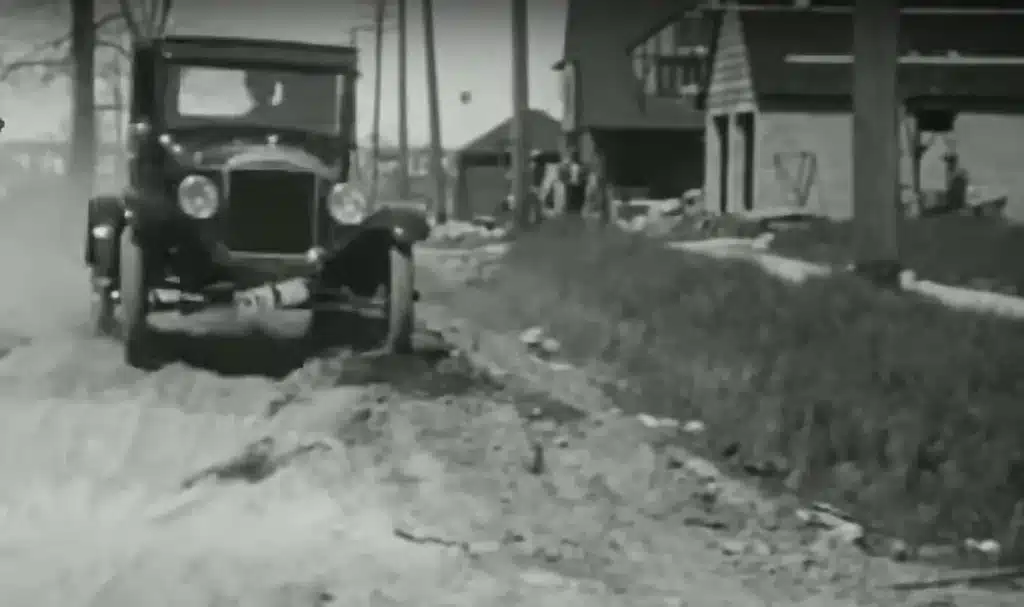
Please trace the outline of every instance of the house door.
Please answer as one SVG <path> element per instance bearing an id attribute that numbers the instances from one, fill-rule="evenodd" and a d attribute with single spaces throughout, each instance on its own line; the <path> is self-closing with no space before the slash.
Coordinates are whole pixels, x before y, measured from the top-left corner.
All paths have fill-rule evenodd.
<path id="1" fill-rule="evenodd" d="M 741 149 L 737 151 L 741 156 L 739 169 L 741 173 L 740 183 L 742 200 L 742 208 L 747 211 L 752 210 L 754 206 L 755 146 L 755 121 L 753 112 L 744 112 L 736 116 Z"/>
<path id="2" fill-rule="evenodd" d="M 724 214 L 728 212 L 730 163 L 729 161 L 731 152 L 728 115 L 713 116 L 714 136 L 717 141 L 718 157 L 717 162 L 719 199 L 718 203 L 719 211 Z"/>

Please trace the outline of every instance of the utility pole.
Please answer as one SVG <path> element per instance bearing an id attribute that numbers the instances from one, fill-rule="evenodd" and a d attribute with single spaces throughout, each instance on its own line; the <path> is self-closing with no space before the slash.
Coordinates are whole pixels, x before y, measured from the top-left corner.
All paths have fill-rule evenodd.
<path id="1" fill-rule="evenodd" d="M 376 0 L 374 20 L 374 58 L 375 72 L 373 114 L 371 173 L 371 200 L 376 204 L 380 193 L 381 114 L 382 98 L 382 76 L 383 68 L 382 64 L 385 6 L 387 0 Z"/>
<path id="2" fill-rule="evenodd" d="M 96 150 L 95 70 L 96 33 L 95 28 L 95 0 L 71 0 L 71 57 L 73 68 L 72 91 L 72 113 L 69 155 L 69 173 L 76 195 L 88 197 L 92 195 L 95 186 Z"/>
<path id="3" fill-rule="evenodd" d="M 398 114 L 399 176 L 399 197 L 403 200 L 411 199 L 411 192 L 409 168 L 410 156 L 408 133 L 408 96 L 407 81 L 408 77 L 407 20 L 407 0 L 397 0 L 398 68 Z"/>
<path id="4" fill-rule="evenodd" d="M 528 69 L 528 0 L 512 0 L 512 52 L 513 68 L 512 72 L 513 108 L 512 193 L 515 205 L 518 227 L 527 228 L 532 222 L 533 205 L 530 194 L 529 142 L 531 136 L 528 131 L 527 116 L 529 108 Z"/>
<path id="5" fill-rule="evenodd" d="M 431 168 L 435 181 L 435 210 L 437 222 L 441 224 L 446 223 L 448 214 L 446 188 L 446 175 L 444 165 L 444 153 L 441 134 L 438 83 L 438 71 L 435 40 L 433 0 L 422 0 L 423 14 L 423 24 L 426 62 L 431 150 Z"/>
<path id="6" fill-rule="evenodd" d="M 900 273 L 898 230 L 902 218 L 898 209 L 899 157 L 898 108 L 899 104 L 898 83 L 900 12 L 898 0 L 857 1 L 854 8 L 853 149 L 853 184 L 856 270 L 879 284 L 897 287 Z"/>

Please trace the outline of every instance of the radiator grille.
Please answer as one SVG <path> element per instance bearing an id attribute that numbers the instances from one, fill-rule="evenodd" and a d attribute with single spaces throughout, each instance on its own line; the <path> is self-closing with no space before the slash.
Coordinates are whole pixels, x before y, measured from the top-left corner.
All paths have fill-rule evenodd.
<path id="1" fill-rule="evenodd" d="M 316 214 L 317 179 L 312 173 L 274 170 L 235 170 L 229 174 L 227 183 L 228 199 L 223 217 L 224 243 L 230 250 L 274 254 L 286 254 L 303 253 L 313 246 Z"/>

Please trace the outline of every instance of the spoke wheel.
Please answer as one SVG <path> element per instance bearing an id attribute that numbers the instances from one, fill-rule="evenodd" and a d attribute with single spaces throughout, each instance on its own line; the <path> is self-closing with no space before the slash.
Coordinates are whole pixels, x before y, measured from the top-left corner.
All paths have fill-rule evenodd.
<path id="1" fill-rule="evenodd" d="M 403 354 L 412 352 L 412 336 L 414 328 L 415 274 L 413 255 L 411 247 L 392 246 L 390 250 L 390 275 L 389 279 L 387 333 L 384 346 L 389 351 Z"/>
<path id="2" fill-rule="evenodd" d="M 123 343 L 125 360 L 128 365 L 137 368 L 151 370 L 159 366 L 153 351 L 152 332 L 148 324 L 150 281 L 147 261 L 145 251 L 135 240 L 133 228 L 129 225 L 124 228 L 120 237 L 119 262 L 120 322 L 121 336 Z"/>
<path id="3" fill-rule="evenodd" d="M 91 316 L 90 327 L 94 334 L 101 337 L 107 337 L 115 335 L 117 330 L 116 309 L 116 303 L 113 299 L 111 289 L 107 287 L 93 286 L 93 298 L 91 304 Z M 94 278 L 94 286 L 96 281 Z"/>

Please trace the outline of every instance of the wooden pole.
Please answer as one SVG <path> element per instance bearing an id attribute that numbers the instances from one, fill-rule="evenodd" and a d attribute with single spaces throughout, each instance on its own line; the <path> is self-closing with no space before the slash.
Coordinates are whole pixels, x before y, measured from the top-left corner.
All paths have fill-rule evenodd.
<path id="1" fill-rule="evenodd" d="M 71 182 L 76 194 L 88 197 L 92 195 L 95 185 L 96 146 L 95 65 L 96 34 L 94 25 L 95 13 L 95 0 L 71 0 L 71 50 L 73 69 L 72 94 L 72 114 L 68 165 Z"/>
<path id="2" fill-rule="evenodd" d="M 382 95 L 382 82 L 383 29 L 386 0 L 376 0 L 374 20 L 374 71 L 375 69 L 373 112 L 371 171 L 371 199 L 375 204 L 378 199 L 380 192 L 381 117 Z"/>
<path id="3" fill-rule="evenodd" d="M 444 155 L 440 125 L 440 116 L 438 82 L 438 69 L 436 53 L 433 0 L 423 0 L 423 21 L 428 97 L 429 120 L 431 144 L 431 169 L 435 182 L 435 215 L 438 223 L 446 223 L 448 214 L 448 204 L 446 192 L 446 175 L 444 165 Z"/>
<path id="4" fill-rule="evenodd" d="M 521 228 L 527 228 L 531 223 L 533 208 L 530 193 L 530 175 L 529 158 L 530 136 L 526 119 L 529 107 L 528 88 L 528 0 L 512 0 L 512 16 L 513 110 L 512 137 L 513 141 L 512 158 L 512 193 L 516 208 L 517 225 Z"/>
<path id="5" fill-rule="evenodd" d="M 408 77 L 407 20 L 407 0 L 397 0 L 398 56 L 398 134 L 399 156 L 399 195 L 401 199 L 408 200 L 411 196 L 409 166 L 408 113 L 408 94 L 407 81 Z"/>
<path id="6" fill-rule="evenodd" d="M 858 271 L 877 282 L 891 286 L 898 285 L 899 271 L 898 229 L 902 218 L 898 208 L 899 168 L 900 162 L 898 112 L 900 102 L 898 93 L 899 33 L 899 0 L 856 1 L 854 10 L 853 147 L 854 251 Z"/>

